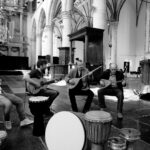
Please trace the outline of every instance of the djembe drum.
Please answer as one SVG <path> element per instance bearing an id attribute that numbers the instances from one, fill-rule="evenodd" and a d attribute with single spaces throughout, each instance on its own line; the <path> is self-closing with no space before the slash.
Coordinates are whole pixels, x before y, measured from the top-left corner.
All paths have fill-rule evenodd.
<path id="1" fill-rule="evenodd" d="M 0 150 L 1 148 L 5 142 L 7 136 L 7 132 L 3 130 L 1 130 L 0 133 Z"/>
<path id="2" fill-rule="evenodd" d="M 127 144 L 127 149 L 129 150 L 133 150 L 134 148 L 134 143 L 138 140 L 140 139 L 140 132 L 137 130 L 133 128 L 123 128 L 121 129 L 120 130 L 120 136 L 124 138 L 125 140 L 126 138 Z"/>
<path id="3" fill-rule="evenodd" d="M 90 111 L 86 113 L 85 116 L 86 123 L 87 137 L 91 143 L 92 150 L 103 150 L 104 148 L 105 143 L 108 139 L 111 129 L 112 117 L 110 114 L 110 113 L 103 111 Z"/>
<path id="4" fill-rule="evenodd" d="M 52 116 L 48 123 L 46 127 L 45 138 L 46 143 L 48 148 L 48 150 L 83 150 L 85 146 L 86 137 L 85 134 L 85 130 L 82 122 L 80 118 L 76 115 L 70 112 L 66 111 L 61 111 L 63 112 L 59 112 Z"/>
<path id="5" fill-rule="evenodd" d="M 45 113 L 45 109 L 49 108 L 48 107 L 48 97 L 40 96 L 36 96 L 34 97 L 30 97 L 29 100 L 29 107 L 31 112 L 34 116 L 33 132 L 33 135 L 38 136 L 44 135 L 45 131 L 44 122 L 43 114 Z"/>
<path id="6" fill-rule="evenodd" d="M 118 137 L 112 137 L 108 139 L 108 146 L 109 150 L 126 150 L 126 140 L 124 138 Z"/>

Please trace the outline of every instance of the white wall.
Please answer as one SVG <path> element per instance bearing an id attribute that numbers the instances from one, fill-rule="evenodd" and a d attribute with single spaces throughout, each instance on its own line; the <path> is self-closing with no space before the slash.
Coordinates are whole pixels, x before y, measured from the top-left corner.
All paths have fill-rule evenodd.
<path id="1" fill-rule="evenodd" d="M 130 70 L 133 71 L 135 67 L 135 63 L 136 47 L 136 30 L 135 26 L 136 22 L 136 13 L 135 4 L 135 0 L 127 0 L 124 5 L 120 14 L 119 22 L 118 27 L 118 40 L 117 51 L 118 49 L 117 56 L 118 60 L 117 61 L 119 68 L 123 68 L 124 61 L 129 61 L 130 63 Z"/>

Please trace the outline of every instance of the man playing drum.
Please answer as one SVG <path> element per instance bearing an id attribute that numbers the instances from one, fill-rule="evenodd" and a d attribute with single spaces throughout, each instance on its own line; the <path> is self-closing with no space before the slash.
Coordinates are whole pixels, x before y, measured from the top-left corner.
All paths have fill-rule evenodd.
<path id="1" fill-rule="evenodd" d="M 117 65 L 115 63 L 111 63 L 109 69 L 105 70 L 102 74 L 100 78 L 101 79 L 100 82 L 101 87 L 103 87 L 98 90 L 98 96 L 100 107 L 101 109 L 106 108 L 104 97 L 104 95 L 108 95 L 115 96 L 118 98 L 117 111 L 117 117 L 121 119 L 122 118 L 123 118 L 122 112 L 123 106 L 123 101 L 124 97 L 123 90 L 123 86 L 127 85 L 126 84 L 126 82 L 125 82 L 123 73 L 117 70 Z M 105 86 L 105 80 L 110 83 L 106 88 Z"/>
<path id="2" fill-rule="evenodd" d="M 59 94 L 59 92 L 55 90 L 48 88 L 44 86 L 43 85 L 45 81 L 43 79 L 45 78 L 43 78 L 46 67 L 47 68 L 46 64 L 47 66 L 47 61 L 45 60 L 39 60 L 37 63 L 37 69 L 32 70 L 30 73 L 25 75 L 24 77 L 25 81 L 28 81 L 26 82 L 30 84 L 29 85 L 28 87 L 34 87 L 34 91 L 33 93 L 29 91 L 28 92 L 29 92 L 34 96 L 44 96 L 49 97 L 48 100 L 48 104 L 47 108 L 42 108 L 45 110 L 45 114 L 50 116 L 54 114 L 49 110 L 51 109 L 49 109 L 54 100 Z M 50 80 L 50 82 L 48 81 L 50 84 L 51 82 Z M 28 90 L 31 89 L 29 88 L 28 88 Z M 52 82 L 54 82 L 53 80 Z"/>
<path id="3" fill-rule="evenodd" d="M 66 82 L 70 85 L 69 92 L 69 97 L 71 102 L 72 110 L 76 112 L 78 112 L 78 110 L 75 97 L 77 95 L 83 95 L 87 96 L 87 98 L 83 109 L 83 113 L 87 113 L 85 112 L 89 111 L 93 98 L 94 94 L 89 88 L 89 82 L 91 77 L 89 77 L 93 74 L 89 73 L 89 72 L 87 68 L 85 68 L 84 63 L 83 64 L 82 60 L 78 60 L 77 62 L 77 66 L 69 72 L 69 73 L 66 77 Z"/>

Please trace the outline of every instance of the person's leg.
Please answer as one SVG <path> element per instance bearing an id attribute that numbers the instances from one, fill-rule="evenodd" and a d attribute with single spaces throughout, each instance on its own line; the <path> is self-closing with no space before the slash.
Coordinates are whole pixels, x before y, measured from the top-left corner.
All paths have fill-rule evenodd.
<path id="1" fill-rule="evenodd" d="M 123 102 L 124 98 L 123 91 L 119 89 L 114 89 L 113 91 L 115 96 L 116 96 L 118 100 L 117 107 L 117 117 L 119 118 L 123 118 L 122 111 L 123 113 Z"/>
<path id="2" fill-rule="evenodd" d="M 11 101 L 5 97 L 3 96 L 1 96 L 0 99 L 0 105 L 3 106 L 4 112 L 4 119 L 5 123 L 4 121 L 5 127 L 8 131 L 9 130 L 13 127 L 12 126 L 10 119 L 10 113 L 12 105 Z"/>
<path id="3" fill-rule="evenodd" d="M 43 89 L 36 95 L 39 96 L 45 96 L 49 97 L 48 100 L 48 107 L 50 107 L 54 100 L 59 94 L 59 92 L 55 90 L 51 89 Z"/>
<path id="4" fill-rule="evenodd" d="M 118 113 L 122 113 L 123 109 L 123 102 L 124 96 L 123 95 L 123 91 L 119 89 L 114 89 L 114 93 L 118 100 L 117 107 L 117 111 Z"/>
<path id="5" fill-rule="evenodd" d="M 83 110 L 83 113 L 87 113 L 85 112 L 89 111 L 91 105 L 94 95 L 94 93 L 89 89 L 85 90 L 78 91 L 80 92 L 76 94 L 79 95 L 86 95 L 87 97 Z"/>
<path id="6" fill-rule="evenodd" d="M 5 121 L 10 121 L 10 112 L 12 105 L 11 101 L 5 97 L 3 96 L 1 96 L 0 99 L 0 105 L 2 105 L 4 110 L 4 117 Z"/>
<path id="7" fill-rule="evenodd" d="M 33 123 L 33 120 L 31 120 L 27 118 L 26 119 L 25 112 L 23 104 L 24 106 L 23 101 L 24 100 L 19 97 L 13 94 L 7 93 L 5 93 L 6 98 L 10 100 L 12 104 L 14 104 L 16 107 L 17 112 L 20 120 L 21 122 L 20 121 L 20 126 L 25 126 Z"/>
<path id="8" fill-rule="evenodd" d="M 107 91 L 107 89 L 99 89 L 98 92 L 98 99 L 100 108 L 106 108 L 105 100 L 104 95 L 106 95 Z"/>
<path id="9" fill-rule="evenodd" d="M 13 94 L 8 93 L 4 95 L 7 97 L 5 98 L 8 98 L 12 103 L 13 104 L 17 107 L 16 108 L 20 121 L 24 120 L 25 118 L 25 113 L 23 103 L 23 99 L 22 99 L 19 97 Z"/>
<path id="10" fill-rule="evenodd" d="M 70 89 L 69 90 L 69 96 L 71 104 L 72 110 L 76 112 L 78 112 L 78 110 L 75 97 L 75 91 Z"/>

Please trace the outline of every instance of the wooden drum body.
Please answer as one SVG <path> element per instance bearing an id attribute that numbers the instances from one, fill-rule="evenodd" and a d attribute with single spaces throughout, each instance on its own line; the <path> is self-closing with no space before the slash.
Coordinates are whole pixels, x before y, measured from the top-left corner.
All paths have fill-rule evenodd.
<path id="1" fill-rule="evenodd" d="M 85 114 L 86 127 L 87 131 L 87 137 L 92 143 L 93 144 L 100 145 L 104 145 L 106 141 L 107 141 L 110 134 L 111 128 L 112 119 L 111 115 L 107 112 L 103 111 L 90 111 Z"/>
<path id="2" fill-rule="evenodd" d="M 48 106 L 48 97 L 38 96 L 34 96 L 36 97 L 30 97 L 29 100 L 29 107 L 31 112 L 34 116 L 33 132 L 33 135 L 38 136 L 44 135 L 45 132 L 44 121 L 43 115 L 45 110 Z"/>

